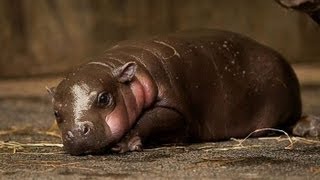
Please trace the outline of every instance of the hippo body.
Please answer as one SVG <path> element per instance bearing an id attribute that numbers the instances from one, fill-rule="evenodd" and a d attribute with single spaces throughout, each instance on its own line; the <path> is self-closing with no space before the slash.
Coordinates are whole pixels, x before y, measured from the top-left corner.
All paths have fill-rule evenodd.
<path id="1" fill-rule="evenodd" d="M 279 53 L 244 36 L 231 32 L 219 30 L 203 30 L 201 31 L 187 31 L 160 36 L 138 41 L 128 41 L 122 42 L 108 50 L 102 55 L 79 67 L 69 74 L 57 87 L 53 94 L 54 110 L 61 133 L 64 146 L 69 153 L 76 155 L 86 153 L 92 153 L 109 149 L 119 152 L 134 151 L 141 150 L 142 145 L 153 143 L 179 143 L 216 141 L 228 139 L 232 137 L 240 138 L 259 128 L 273 127 L 285 129 L 295 124 L 301 117 L 301 104 L 299 84 L 295 74 L 290 66 Z"/>

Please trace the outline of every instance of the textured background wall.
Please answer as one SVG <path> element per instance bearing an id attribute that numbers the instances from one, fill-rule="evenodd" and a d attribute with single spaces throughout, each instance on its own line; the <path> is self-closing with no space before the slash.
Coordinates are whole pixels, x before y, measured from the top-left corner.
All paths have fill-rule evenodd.
<path id="1" fill-rule="evenodd" d="M 24 77 L 36 75 L 56 74 L 67 71 L 72 67 L 86 61 L 89 57 L 94 56 L 106 49 L 112 44 L 120 40 L 137 38 L 160 33 L 165 33 L 183 29 L 198 28 L 221 28 L 245 34 L 281 52 L 292 62 L 318 61 L 320 57 L 320 28 L 305 15 L 296 12 L 283 9 L 272 0 L 136 0 L 40 0 L 36 1 L 18 0 L 1 0 L 0 5 L 0 78 L 17 77 Z"/>

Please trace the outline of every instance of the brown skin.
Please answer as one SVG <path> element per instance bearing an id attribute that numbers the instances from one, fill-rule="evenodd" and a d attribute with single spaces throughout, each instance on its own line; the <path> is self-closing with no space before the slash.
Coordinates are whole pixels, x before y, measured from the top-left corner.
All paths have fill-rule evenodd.
<path id="1" fill-rule="evenodd" d="M 305 13 L 309 15 L 316 23 L 320 24 L 320 0 L 276 0 L 280 5 L 286 8 L 294 9 Z"/>
<path id="2" fill-rule="evenodd" d="M 299 83 L 291 67 L 280 54 L 244 36 L 230 32 L 217 30 L 204 30 L 192 32 L 183 32 L 151 38 L 146 40 L 119 43 L 93 62 L 84 65 L 68 75 L 58 86 L 53 93 L 54 106 L 65 149 L 71 154 L 76 155 L 110 149 L 117 152 L 138 151 L 142 150 L 143 146 L 150 143 L 175 143 L 200 142 L 226 140 L 232 137 L 241 138 L 258 128 L 273 127 L 287 129 L 298 121 L 301 116 L 301 105 Z M 108 102 L 100 96 L 104 92 L 109 95 Z"/>

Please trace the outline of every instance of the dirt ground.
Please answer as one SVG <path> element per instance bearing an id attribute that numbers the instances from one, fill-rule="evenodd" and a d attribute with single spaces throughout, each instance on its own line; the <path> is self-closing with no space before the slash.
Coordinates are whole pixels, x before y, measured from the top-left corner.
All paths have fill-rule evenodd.
<path id="1" fill-rule="evenodd" d="M 288 137 L 279 135 L 272 137 L 250 138 L 241 144 L 236 139 L 222 142 L 184 145 L 153 147 L 140 152 L 121 154 L 106 154 L 97 156 L 71 156 L 63 152 L 60 138 L 52 131 L 48 130 L 53 122 L 50 98 L 46 95 L 45 86 L 52 86 L 58 82 L 60 78 L 43 78 L 39 79 L 0 80 L 0 179 L 124 179 L 144 179 L 148 178 L 161 179 L 175 178 L 180 179 L 208 179 L 217 178 L 230 179 L 247 178 L 254 179 L 258 178 L 269 179 L 279 178 L 284 179 L 290 178 L 299 179 L 320 179 L 320 138 L 307 138 L 291 137 L 293 144 L 292 149 L 286 149 L 290 143 Z M 302 96 L 305 113 L 310 114 L 320 115 L 320 68 L 299 65 L 295 67 L 302 85 Z"/>

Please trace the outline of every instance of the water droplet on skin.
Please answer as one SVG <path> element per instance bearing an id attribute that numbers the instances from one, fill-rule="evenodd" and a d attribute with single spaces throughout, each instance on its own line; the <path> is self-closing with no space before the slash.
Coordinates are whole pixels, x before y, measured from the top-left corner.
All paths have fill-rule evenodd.
<path id="1" fill-rule="evenodd" d="M 231 63 L 234 64 L 235 64 L 235 60 L 232 60 Z"/>
<path id="2" fill-rule="evenodd" d="M 227 45 L 225 44 L 222 45 L 224 46 L 222 47 L 227 48 Z"/>
<path id="3" fill-rule="evenodd" d="M 68 134 L 68 138 L 73 138 L 74 136 L 71 131 L 68 131 L 67 134 Z"/>

